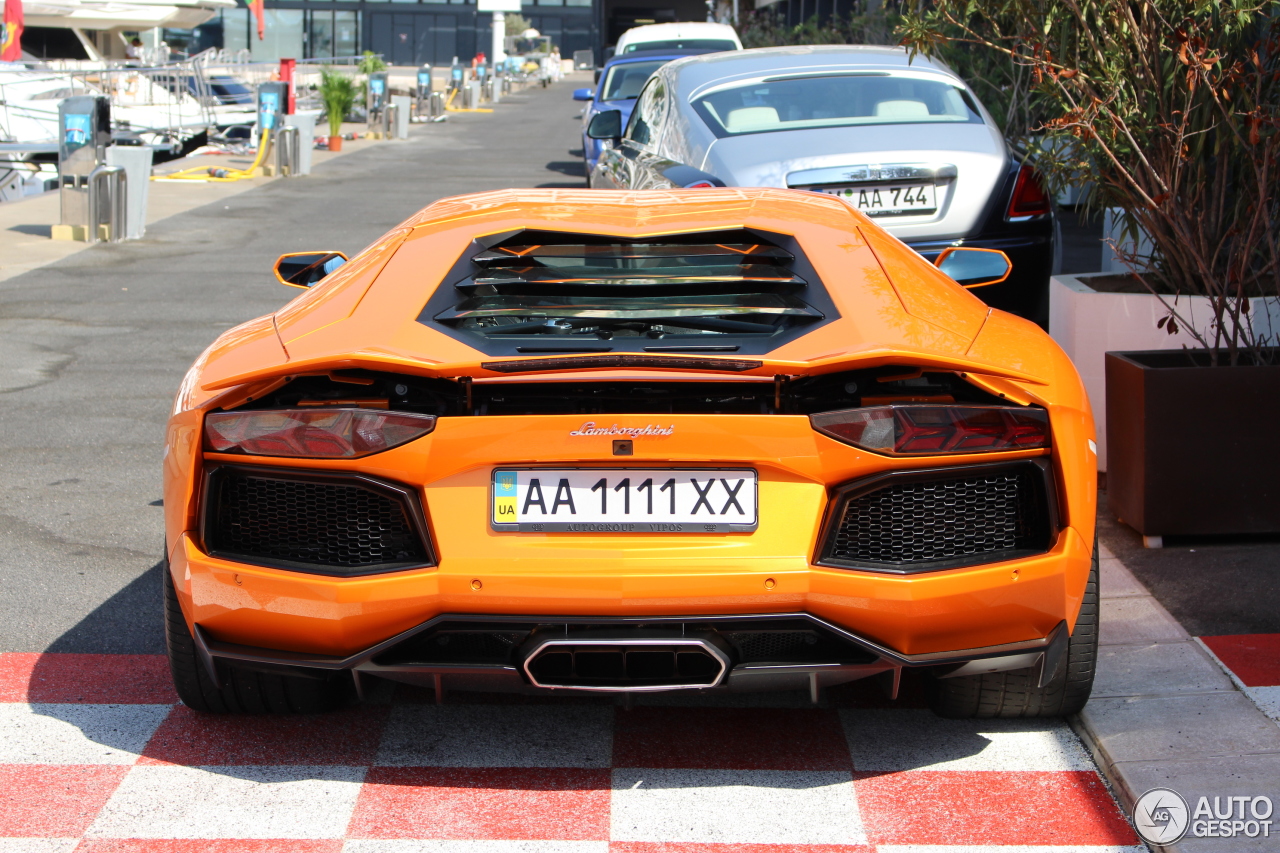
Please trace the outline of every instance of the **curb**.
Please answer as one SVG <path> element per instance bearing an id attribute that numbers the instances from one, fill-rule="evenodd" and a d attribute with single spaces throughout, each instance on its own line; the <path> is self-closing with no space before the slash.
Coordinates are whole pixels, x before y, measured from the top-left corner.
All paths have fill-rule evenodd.
<path id="1" fill-rule="evenodd" d="M 1280 802 L 1280 727 L 1260 710 L 1203 644 L 1192 638 L 1110 550 L 1100 542 L 1101 620 L 1097 674 L 1090 704 L 1069 720 L 1130 816 L 1137 798 L 1154 787 L 1169 787 L 1181 793 L 1193 811 L 1201 796 L 1262 795 Z M 1177 843 L 1151 848 L 1174 853 L 1263 853 L 1280 849 L 1280 823 L 1278 819 L 1271 837 L 1195 838 L 1190 832 Z"/>

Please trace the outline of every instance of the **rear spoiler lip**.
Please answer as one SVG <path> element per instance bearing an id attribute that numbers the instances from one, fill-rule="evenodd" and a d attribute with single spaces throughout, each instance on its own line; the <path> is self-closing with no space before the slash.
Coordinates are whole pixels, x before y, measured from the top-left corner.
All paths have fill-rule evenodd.
<path id="1" fill-rule="evenodd" d="M 804 361 L 749 357 L 751 361 L 760 361 L 760 366 L 744 371 L 730 365 L 743 358 L 726 358 L 726 370 L 691 370 L 685 367 L 648 366 L 625 369 L 660 375 L 673 373 L 769 378 L 779 375 L 795 376 L 818 375 L 849 369 L 908 364 L 929 370 L 957 372 L 1040 386 L 1049 384 L 1046 380 L 1019 370 L 968 357 L 947 356 L 920 350 L 876 348 L 856 352 L 835 354 Z M 469 377 L 479 379 L 510 377 L 514 373 L 504 370 L 487 370 L 477 361 L 444 363 L 387 352 L 362 351 L 341 355 L 291 361 L 200 383 L 204 390 L 213 391 L 300 374 L 337 370 L 364 369 L 395 372 L 438 378 Z M 487 361 L 492 364 L 520 363 L 522 368 L 515 376 L 566 374 L 588 375 L 594 373 L 616 371 L 617 367 L 593 367 L 561 366 L 547 370 L 536 370 L 536 362 L 546 360 L 564 363 L 564 355 L 548 358 L 521 358 Z M 716 357 L 699 355 L 699 361 L 713 362 Z"/>

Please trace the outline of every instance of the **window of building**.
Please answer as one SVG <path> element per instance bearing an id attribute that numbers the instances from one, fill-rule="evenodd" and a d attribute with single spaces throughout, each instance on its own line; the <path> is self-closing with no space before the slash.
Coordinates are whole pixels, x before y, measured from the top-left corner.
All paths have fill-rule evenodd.
<path id="1" fill-rule="evenodd" d="M 233 53 L 249 48 L 249 23 L 250 13 L 246 7 L 221 11 L 222 27 L 222 48 Z"/>
<path id="2" fill-rule="evenodd" d="M 249 43 L 253 61 L 274 61 L 283 58 L 300 58 L 304 56 L 303 51 L 304 34 L 303 25 L 303 11 L 299 9 L 280 9 L 266 8 L 265 13 L 265 34 L 262 40 L 257 39 L 256 24 Z"/>
<path id="3" fill-rule="evenodd" d="M 360 53 L 359 42 L 360 26 L 359 11 L 335 11 L 334 16 L 334 56 L 347 57 L 354 56 Z"/>
<path id="4" fill-rule="evenodd" d="M 350 57 L 358 54 L 359 12 L 353 11 L 334 11 L 313 9 L 308 12 L 307 42 L 305 55 L 309 58 L 327 58 Z"/>

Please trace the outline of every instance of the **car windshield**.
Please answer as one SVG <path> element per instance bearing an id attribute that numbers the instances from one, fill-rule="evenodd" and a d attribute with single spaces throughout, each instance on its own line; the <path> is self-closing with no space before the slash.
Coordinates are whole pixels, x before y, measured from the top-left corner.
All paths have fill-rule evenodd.
<path id="1" fill-rule="evenodd" d="M 716 90 L 695 100 L 692 105 L 715 134 L 720 137 L 776 131 L 857 125 L 935 123 L 983 123 L 970 94 L 958 86 L 943 81 L 891 75 L 887 73 L 837 74 L 774 77 Z"/>
<path id="2" fill-rule="evenodd" d="M 600 100 L 611 101 L 637 98 L 643 86 L 652 74 L 669 60 L 653 60 L 622 63 L 611 67 L 600 89 Z"/>
<path id="3" fill-rule="evenodd" d="M 253 92 L 243 84 L 231 78 L 225 79 L 215 79 L 210 82 L 210 88 L 215 96 L 224 104 L 237 103 L 254 103 L 254 97 Z"/>
<path id="4" fill-rule="evenodd" d="M 623 54 L 644 51 L 701 50 L 710 52 L 736 50 L 738 46 L 732 41 L 727 39 L 687 38 L 632 43 L 627 45 Z"/>
<path id="5" fill-rule="evenodd" d="M 471 259 L 479 269 L 454 285 L 462 299 L 434 315 L 435 321 L 492 339 L 552 336 L 564 341 L 627 338 L 659 339 L 674 336 L 772 335 L 787 328 L 820 320 L 823 315 L 800 298 L 808 283 L 790 269 L 795 258 L 787 251 L 735 233 L 731 242 L 578 243 L 520 243 L 486 250 Z"/>

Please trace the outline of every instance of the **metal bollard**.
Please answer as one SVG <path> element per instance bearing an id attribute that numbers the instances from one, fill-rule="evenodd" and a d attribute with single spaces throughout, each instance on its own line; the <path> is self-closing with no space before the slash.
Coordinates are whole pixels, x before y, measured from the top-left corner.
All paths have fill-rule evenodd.
<path id="1" fill-rule="evenodd" d="M 444 106 L 445 100 L 445 96 L 443 92 L 432 92 L 429 101 L 429 117 L 433 120 L 439 120 L 443 119 L 445 111 Z"/>
<path id="2" fill-rule="evenodd" d="M 108 207 L 108 242 L 118 242 L 124 239 L 127 220 L 127 177 L 123 166 L 108 165 L 102 164 L 93 169 L 87 178 L 89 215 L 86 242 L 90 244 L 98 243 L 102 224 L 101 215 L 104 198 L 101 189 L 105 181 L 106 191 L 105 199 Z"/>
<path id="3" fill-rule="evenodd" d="M 391 139 L 398 115 L 400 107 L 396 104 L 388 103 L 384 108 L 382 112 L 382 129 L 383 139 Z"/>
<path id="4" fill-rule="evenodd" d="M 283 126 L 277 133 L 274 141 L 275 151 L 275 170 L 277 175 L 293 177 L 297 175 L 300 158 L 300 133 L 298 128 L 293 126 Z"/>

